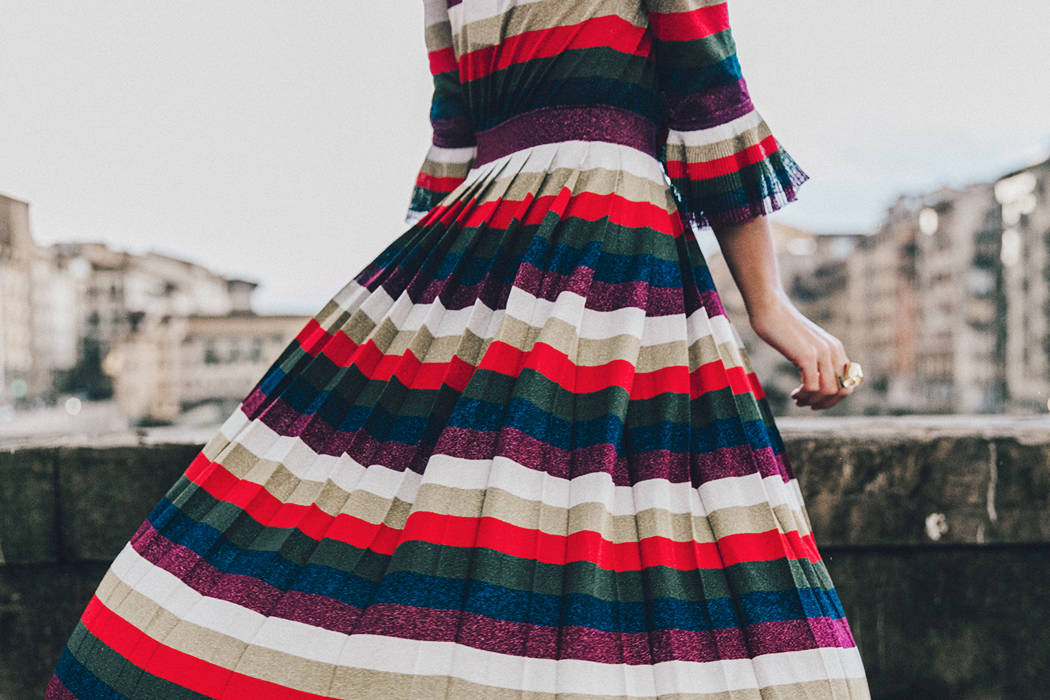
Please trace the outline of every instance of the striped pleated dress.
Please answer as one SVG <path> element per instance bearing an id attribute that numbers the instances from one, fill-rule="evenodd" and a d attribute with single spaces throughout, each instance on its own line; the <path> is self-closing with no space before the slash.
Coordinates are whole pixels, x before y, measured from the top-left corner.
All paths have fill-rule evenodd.
<path id="1" fill-rule="evenodd" d="M 718 298 L 692 229 L 741 223 L 787 203 L 805 178 L 753 109 L 738 66 L 725 3 L 714 0 L 426 0 L 426 37 L 434 80 L 434 142 L 413 195 L 414 225 L 340 292 L 306 327 L 152 513 L 115 561 L 73 633 L 46 693 L 49 700 L 313 700 L 650 700 L 867 699 L 861 658 L 812 537 L 800 492 L 760 387 Z"/>

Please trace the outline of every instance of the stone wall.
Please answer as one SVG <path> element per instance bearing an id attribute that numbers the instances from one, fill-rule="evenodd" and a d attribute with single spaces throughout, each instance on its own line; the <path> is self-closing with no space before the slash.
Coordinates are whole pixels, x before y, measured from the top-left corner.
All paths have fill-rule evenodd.
<path id="1" fill-rule="evenodd" d="M 1027 700 L 1050 696 L 1050 518 L 1050 419 L 984 418 L 786 419 L 780 424 L 803 487 L 817 539 L 842 598 L 863 655 L 876 700 Z M 0 700 L 39 698 L 56 658 L 108 564 L 157 501 L 194 456 L 207 435 L 152 432 L 61 444 L 0 447 Z"/>

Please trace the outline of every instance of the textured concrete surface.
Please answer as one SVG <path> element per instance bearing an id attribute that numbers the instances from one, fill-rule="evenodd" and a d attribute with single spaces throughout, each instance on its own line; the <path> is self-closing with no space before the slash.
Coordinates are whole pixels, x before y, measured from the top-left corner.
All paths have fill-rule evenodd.
<path id="1" fill-rule="evenodd" d="M 874 700 L 1040 700 L 1050 697 L 1050 607 L 1044 603 L 1050 596 L 1050 548 L 1040 545 L 951 545 L 934 547 L 868 548 L 824 548 L 823 552 L 864 659 Z"/>
<path id="2" fill-rule="evenodd" d="M 875 700 L 1026 700 L 1050 696 L 1050 611 L 1042 602 L 1050 598 L 1050 418 L 977 417 L 784 420 L 780 425 L 804 490 L 817 538 L 845 605 L 869 671 Z M 159 430 L 115 433 L 100 437 L 64 436 L 33 445 L 24 440 L 0 442 L 0 660 L 0 700 L 39 697 L 61 648 L 109 563 L 158 500 L 188 464 L 212 431 Z"/>

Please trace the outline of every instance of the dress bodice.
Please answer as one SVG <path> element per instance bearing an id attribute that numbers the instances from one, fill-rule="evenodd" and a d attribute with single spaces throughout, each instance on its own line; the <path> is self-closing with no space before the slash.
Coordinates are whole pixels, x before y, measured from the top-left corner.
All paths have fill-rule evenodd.
<path id="1" fill-rule="evenodd" d="M 435 87 L 431 113 L 435 143 L 418 179 L 411 211 L 420 216 L 460 185 L 471 168 L 521 149 L 549 143 L 604 140 L 641 150 L 661 159 L 683 218 L 697 225 L 730 226 L 769 212 L 792 200 L 806 176 L 780 146 L 754 108 L 741 72 L 725 0 L 426 0 L 427 45 Z"/>

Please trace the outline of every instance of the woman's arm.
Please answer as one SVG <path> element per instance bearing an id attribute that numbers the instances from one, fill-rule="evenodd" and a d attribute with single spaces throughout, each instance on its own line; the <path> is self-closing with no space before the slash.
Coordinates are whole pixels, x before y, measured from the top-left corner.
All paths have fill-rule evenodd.
<path id="1" fill-rule="evenodd" d="M 768 219 L 761 216 L 743 224 L 716 228 L 715 233 L 734 279 L 743 297 L 752 327 L 757 335 L 792 362 L 800 371 L 802 384 L 791 394 L 797 405 L 820 409 L 832 407 L 851 393 L 852 389 L 840 388 L 837 377 L 843 374 L 849 362 L 842 343 L 801 314 L 789 300 L 781 285 Z"/>

